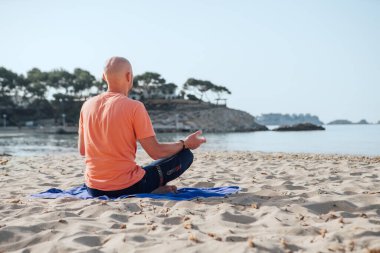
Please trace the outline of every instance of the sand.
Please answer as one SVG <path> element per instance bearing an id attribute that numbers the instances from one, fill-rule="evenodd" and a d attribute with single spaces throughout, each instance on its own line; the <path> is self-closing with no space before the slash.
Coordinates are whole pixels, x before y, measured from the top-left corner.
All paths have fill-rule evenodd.
<path id="1" fill-rule="evenodd" d="M 174 201 L 132 198 L 116 201 L 61 199 L 48 200 L 29 198 L 30 194 L 43 191 L 51 187 L 68 188 L 82 184 L 84 161 L 78 154 L 67 154 L 30 157 L 0 157 L 0 252 L 212 252 L 380 252 L 380 158 L 320 155 L 240 152 L 210 152 L 198 151 L 193 166 L 175 184 L 179 187 L 205 187 L 239 185 L 243 190 L 227 198 L 215 198 L 178 202 Z M 151 161 L 142 151 L 138 156 L 138 160 L 142 165 Z"/>

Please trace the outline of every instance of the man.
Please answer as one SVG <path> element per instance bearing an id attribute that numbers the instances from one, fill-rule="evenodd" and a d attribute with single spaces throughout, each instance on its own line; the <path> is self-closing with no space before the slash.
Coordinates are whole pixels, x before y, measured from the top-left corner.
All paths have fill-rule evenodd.
<path id="1" fill-rule="evenodd" d="M 118 197 L 126 194 L 147 193 L 152 192 L 156 193 L 175 192 L 176 186 L 165 185 L 170 181 L 178 177 L 189 168 L 193 160 L 193 155 L 189 149 L 195 149 L 205 142 L 205 138 L 201 136 L 202 132 L 198 131 L 177 142 L 169 143 L 158 143 L 149 116 L 142 102 L 128 98 L 128 94 L 133 85 L 133 76 L 131 64 L 123 57 L 113 57 L 108 60 L 104 69 L 103 78 L 108 83 L 108 91 L 89 99 L 83 104 L 80 115 L 78 148 L 81 155 L 85 156 L 86 163 L 85 182 L 88 192 L 93 196 L 106 195 L 110 197 Z M 144 167 L 138 166 L 135 161 L 138 140 L 148 155 L 156 161 Z"/>

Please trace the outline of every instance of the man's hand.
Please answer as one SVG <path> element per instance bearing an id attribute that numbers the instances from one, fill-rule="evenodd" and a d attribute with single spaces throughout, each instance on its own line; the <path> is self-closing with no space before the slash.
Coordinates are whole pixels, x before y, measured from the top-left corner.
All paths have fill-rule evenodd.
<path id="1" fill-rule="evenodd" d="M 155 160 L 160 159 L 171 156 L 181 151 L 183 147 L 183 142 L 163 143 L 159 143 L 155 136 L 150 137 L 144 138 L 139 140 L 140 144 L 150 157 Z M 206 142 L 206 138 L 199 136 L 203 133 L 200 130 L 186 137 L 183 141 L 185 145 L 185 148 L 192 149 L 196 149 L 202 144 Z"/>
<path id="2" fill-rule="evenodd" d="M 202 130 L 199 130 L 192 134 L 191 134 L 184 139 L 185 147 L 186 148 L 191 149 L 193 150 L 197 148 L 201 145 L 206 142 L 206 138 L 199 135 L 203 134 L 202 133 Z"/>

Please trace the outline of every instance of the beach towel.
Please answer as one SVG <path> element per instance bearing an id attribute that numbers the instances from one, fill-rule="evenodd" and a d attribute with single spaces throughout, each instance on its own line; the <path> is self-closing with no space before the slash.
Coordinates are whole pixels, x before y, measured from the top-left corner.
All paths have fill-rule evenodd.
<path id="1" fill-rule="evenodd" d="M 178 201 L 185 200 L 191 200 L 199 198 L 220 197 L 224 197 L 231 194 L 238 192 L 241 188 L 237 186 L 223 186 L 225 187 L 203 188 L 181 188 L 177 190 L 177 193 L 173 193 L 157 194 L 149 193 L 129 195 L 123 195 L 117 198 L 110 198 L 106 196 L 101 196 L 97 199 L 107 200 L 128 198 L 132 197 L 143 198 L 162 199 L 167 200 L 174 200 Z M 64 190 L 53 188 L 41 193 L 31 195 L 32 197 L 39 198 L 52 199 L 64 197 L 83 199 L 91 199 L 96 198 L 89 195 L 84 184 L 80 186 L 75 187 L 68 190 Z"/>

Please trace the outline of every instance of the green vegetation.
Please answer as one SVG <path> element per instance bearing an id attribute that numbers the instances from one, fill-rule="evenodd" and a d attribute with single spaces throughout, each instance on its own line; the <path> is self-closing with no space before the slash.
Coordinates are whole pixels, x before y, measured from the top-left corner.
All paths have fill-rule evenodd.
<path id="1" fill-rule="evenodd" d="M 61 69 L 44 72 L 35 67 L 27 72 L 26 76 L 15 73 L 3 67 L 0 67 L 0 115 L 7 118 L 8 125 L 20 126 L 24 125 L 26 121 L 34 121 L 44 119 L 54 119 L 54 124 L 62 124 L 63 118 L 70 124 L 76 124 L 81 106 L 84 100 L 88 97 L 99 93 L 104 85 L 102 81 L 97 81 L 89 72 L 78 68 L 71 73 Z"/>
<path id="2" fill-rule="evenodd" d="M 194 94 L 189 94 L 187 95 L 190 100 L 192 98 L 199 99 L 201 102 L 205 96 L 210 103 L 210 100 L 207 95 L 211 92 L 212 93 L 217 95 L 218 99 L 222 98 L 221 97 L 221 94 L 225 93 L 227 94 L 231 94 L 231 93 L 227 88 L 223 86 L 219 86 L 214 84 L 209 81 L 200 80 L 192 78 L 189 78 L 185 83 L 183 87 L 184 92 L 188 91 L 200 94 L 200 97 L 194 96 Z M 192 96 L 189 97 L 189 95 L 193 95 Z"/>
<path id="3" fill-rule="evenodd" d="M 141 100 L 159 98 L 165 98 L 165 99 L 178 97 L 175 93 L 178 86 L 173 83 L 166 83 L 166 79 L 162 78 L 160 74 L 152 72 L 145 72 L 144 74 L 135 76 L 134 79 L 134 89 L 132 90 L 132 94 L 138 95 Z"/>
<path id="4" fill-rule="evenodd" d="M 49 119 L 50 124 L 62 125 L 63 121 L 74 126 L 77 123 L 81 106 L 87 98 L 98 94 L 106 90 L 107 86 L 105 82 L 97 79 L 88 71 L 78 68 L 71 72 L 61 69 L 57 69 L 45 72 L 37 68 L 33 68 L 24 75 L 15 73 L 3 67 L 0 67 L 0 116 L 7 119 L 7 125 L 20 126 L 24 126 L 26 122 L 33 121 L 35 126 Z M 222 94 L 232 94 L 226 87 L 217 85 L 207 81 L 190 78 L 186 81 L 181 90 L 177 93 L 177 85 L 166 81 L 160 74 L 152 72 L 146 72 L 134 77 L 133 89 L 130 93 L 131 98 L 140 100 L 146 102 L 153 99 L 186 99 L 201 102 L 211 102 L 210 96 L 217 100 L 221 100 Z"/>

